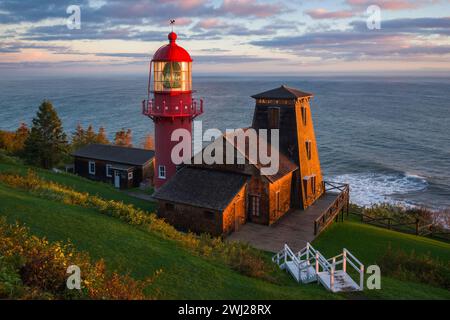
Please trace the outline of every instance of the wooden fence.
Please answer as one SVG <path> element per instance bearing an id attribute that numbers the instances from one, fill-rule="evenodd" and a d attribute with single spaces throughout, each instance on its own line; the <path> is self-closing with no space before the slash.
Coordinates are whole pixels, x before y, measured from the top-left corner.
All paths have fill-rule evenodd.
<path id="1" fill-rule="evenodd" d="M 419 219 L 414 219 L 414 221 L 402 221 L 402 220 L 389 217 L 374 217 L 361 213 L 350 212 L 350 214 L 360 217 L 361 221 L 362 222 L 385 228 L 391 230 L 423 236 L 433 237 L 440 238 L 446 240 L 450 240 L 450 231 L 438 227 L 432 224 L 425 224 Z"/>

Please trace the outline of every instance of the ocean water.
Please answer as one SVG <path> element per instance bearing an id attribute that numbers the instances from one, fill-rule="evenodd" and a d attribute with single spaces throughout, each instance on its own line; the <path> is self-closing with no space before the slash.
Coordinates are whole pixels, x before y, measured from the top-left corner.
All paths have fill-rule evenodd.
<path id="1" fill-rule="evenodd" d="M 203 128 L 217 128 L 221 129 L 245 127 L 251 124 L 254 105 L 251 95 L 285 84 L 314 94 L 312 110 L 323 173 L 328 180 L 351 183 L 351 201 L 363 205 L 384 202 L 440 208 L 450 207 L 450 78 L 386 78 L 248 77 L 196 77 L 194 81 L 195 95 L 204 99 L 204 115 L 198 118 L 203 120 Z M 133 77 L 52 78 L 20 80 L 0 79 L 0 129 L 13 130 L 22 122 L 30 123 L 41 101 L 46 98 L 52 101 L 62 119 L 66 132 L 71 133 L 79 122 L 84 126 L 91 124 L 96 128 L 103 125 L 111 137 L 120 128 L 131 128 L 136 146 L 146 134 L 154 131 L 151 120 L 141 115 L 141 102 L 146 96 L 146 75 Z"/>

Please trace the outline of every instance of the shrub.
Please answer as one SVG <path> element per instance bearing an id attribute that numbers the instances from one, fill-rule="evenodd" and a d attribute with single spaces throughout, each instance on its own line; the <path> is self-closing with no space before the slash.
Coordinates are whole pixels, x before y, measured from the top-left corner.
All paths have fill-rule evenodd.
<path id="1" fill-rule="evenodd" d="M 395 251 L 389 246 L 386 252 L 381 259 L 380 264 L 381 270 L 386 274 L 403 280 L 416 281 L 434 286 L 441 287 L 450 291 L 450 261 L 442 262 L 432 258 L 429 254 L 420 256 L 413 251 L 409 254 L 400 250 Z"/>
<path id="2" fill-rule="evenodd" d="M 198 236 L 192 233 L 183 233 L 178 231 L 172 226 L 152 213 L 136 208 L 132 205 L 112 200 L 106 200 L 99 197 L 77 191 L 59 184 L 41 179 L 34 171 L 29 170 L 26 176 L 22 176 L 16 173 L 0 173 L 0 181 L 10 186 L 28 190 L 42 197 L 73 205 L 77 205 L 95 209 L 106 215 L 118 218 L 129 224 L 135 225 L 156 233 L 165 238 L 176 241 L 185 248 L 196 254 L 227 264 L 233 269 L 246 275 L 272 281 L 272 274 L 274 267 L 271 263 L 267 263 L 263 256 L 256 250 L 245 244 L 239 243 L 226 243 L 220 238 L 214 238 L 208 235 Z"/>
<path id="3" fill-rule="evenodd" d="M 18 224 L 8 225 L 5 219 L 0 219 L 0 298 L 13 298 L 32 299 L 36 298 L 59 299 L 145 299 L 152 298 L 144 294 L 145 288 L 152 284 L 154 277 L 141 281 L 135 280 L 127 275 L 121 275 L 116 272 L 108 272 L 103 260 L 93 263 L 87 253 L 77 252 L 70 243 L 66 244 L 58 242 L 51 243 L 45 239 L 30 235 L 28 229 Z M 77 265 L 82 273 L 82 290 L 69 290 L 66 285 L 68 276 L 66 272 L 69 265 Z M 155 276 L 160 275 L 158 271 Z"/>

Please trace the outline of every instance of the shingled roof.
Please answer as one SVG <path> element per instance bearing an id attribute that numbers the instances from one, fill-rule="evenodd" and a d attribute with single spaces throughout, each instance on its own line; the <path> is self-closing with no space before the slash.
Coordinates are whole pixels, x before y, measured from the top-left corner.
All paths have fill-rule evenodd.
<path id="1" fill-rule="evenodd" d="M 215 210 L 224 210 L 246 183 L 249 177 L 241 174 L 186 166 L 179 170 L 174 177 L 173 177 L 152 195 L 156 199 L 195 206 Z"/>
<path id="2" fill-rule="evenodd" d="M 272 175 L 264 175 L 268 180 L 273 183 L 283 177 L 289 173 L 294 171 L 298 169 L 298 166 L 282 153 L 274 147 L 267 143 L 267 148 L 268 156 L 270 156 L 272 151 L 278 153 L 279 163 L 278 169 L 276 173 Z M 245 150 L 239 148 L 236 137 L 237 137 L 237 134 L 244 132 L 251 128 L 242 128 L 242 131 L 235 131 L 234 133 L 222 135 L 228 143 L 229 143 L 240 153 L 248 160 L 247 156 L 249 155 L 250 145 L 250 139 L 245 139 Z M 251 163 L 259 170 L 265 167 L 269 167 L 271 165 L 262 165 L 258 156 L 257 163 Z M 258 139 L 256 145 L 258 151 L 260 147 Z"/>
<path id="3" fill-rule="evenodd" d="M 149 161 L 154 157 L 154 151 L 149 150 L 111 145 L 96 144 L 92 144 L 81 148 L 72 153 L 73 156 L 78 157 L 107 161 L 140 166 L 145 164 Z"/>
<path id="4" fill-rule="evenodd" d="M 295 99 L 303 97 L 311 97 L 314 95 L 313 94 L 301 91 L 297 89 L 291 88 L 284 85 L 280 86 L 282 87 L 277 88 L 257 94 L 252 96 L 252 98 L 259 99 Z"/>

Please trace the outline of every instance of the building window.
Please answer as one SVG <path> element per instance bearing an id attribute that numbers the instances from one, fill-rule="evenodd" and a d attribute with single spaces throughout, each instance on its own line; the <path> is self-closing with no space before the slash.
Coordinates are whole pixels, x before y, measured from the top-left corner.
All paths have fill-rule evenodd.
<path id="1" fill-rule="evenodd" d="M 280 113 L 280 109 L 278 108 L 268 108 L 268 119 L 269 129 L 278 129 L 279 127 Z"/>
<path id="2" fill-rule="evenodd" d="M 161 164 L 158 168 L 158 177 L 161 179 L 166 179 L 166 167 L 162 165 Z"/>
<path id="3" fill-rule="evenodd" d="M 311 179 L 311 192 L 314 196 L 316 193 L 316 176 L 311 176 L 310 181 Z"/>
<path id="4" fill-rule="evenodd" d="M 303 187 L 305 196 L 307 196 L 309 191 L 308 192 L 308 187 L 309 177 L 305 177 L 304 179 L 303 177 Z"/>
<path id="5" fill-rule="evenodd" d="M 307 123 L 307 110 L 305 106 L 302 106 L 301 108 L 302 122 L 305 127 Z"/>
<path id="6" fill-rule="evenodd" d="M 132 180 L 133 178 L 133 172 L 128 172 L 128 180 Z"/>
<path id="7" fill-rule="evenodd" d="M 113 175 L 112 165 L 111 164 L 107 164 L 106 167 L 106 176 L 108 177 L 112 177 Z"/>
<path id="8" fill-rule="evenodd" d="M 259 196 L 250 196 L 251 214 L 254 216 L 260 216 L 260 201 Z"/>
<path id="9" fill-rule="evenodd" d="M 165 205 L 165 209 L 169 211 L 171 211 L 175 209 L 175 205 L 171 203 L 166 203 Z"/>
<path id="10" fill-rule="evenodd" d="M 206 219 L 210 219 L 210 220 L 214 219 L 214 212 L 210 211 L 204 211 L 204 216 Z"/>
<path id="11" fill-rule="evenodd" d="M 96 174 L 96 165 L 95 161 L 89 161 L 89 174 L 94 175 Z"/>
<path id="12" fill-rule="evenodd" d="M 312 143 L 310 140 L 307 140 L 305 143 L 306 149 L 307 159 L 309 160 L 311 159 L 311 155 Z"/>

